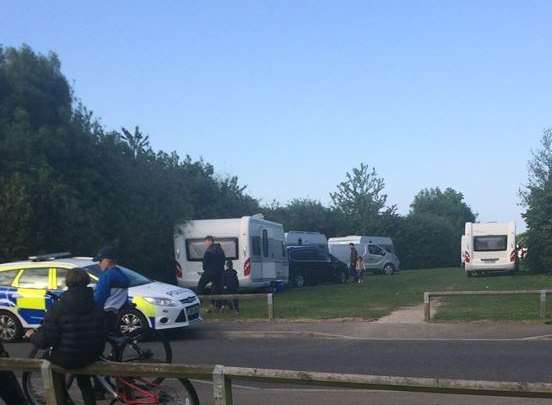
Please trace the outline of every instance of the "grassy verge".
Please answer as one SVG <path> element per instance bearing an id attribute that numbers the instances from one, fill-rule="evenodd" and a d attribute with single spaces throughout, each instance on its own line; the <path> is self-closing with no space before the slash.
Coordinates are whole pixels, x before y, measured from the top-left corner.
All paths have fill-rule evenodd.
<path id="1" fill-rule="evenodd" d="M 552 288 L 552 277 L 545 275 L 536 275 L 524 272 L 514 275 L 473 278 L 467 278 L 460 268 L 440 268 L 411 271 L 404 271 L 395 276 L 367 275 L 363 284 L 325 285 L 300 289 L 289 289 L 275 296 L 275 309 L 277 318 L 295 319 L 324 319 L 352 317 L 366 319 L 379 318 L 401 307 L 422 304 L 424 291 L 451 290 L 491 290 Z M 434 320 L 479 320 L 483 319 L 504 320 L 529 320 L 538 318 L 538 296 L 524 297 L 456 297 L 442 301 Z M 262 301 L 247 301 L 241 303 L 241 312 L 239 316 L 227 313 L 210 313 L 205 315 L 207 319 L 266 319 L 266 303 Z"/>

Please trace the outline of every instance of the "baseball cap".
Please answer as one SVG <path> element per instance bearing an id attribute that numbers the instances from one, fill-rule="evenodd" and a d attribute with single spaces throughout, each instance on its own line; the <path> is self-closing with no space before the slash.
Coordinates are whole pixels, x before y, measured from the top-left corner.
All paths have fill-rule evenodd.
<path id="1" fill-rule="evenodd" d="M 93 261 L 98 262 L 104 259 L 116 260 L 117 256 L 117 253 L 115 248 L 111 246 L 103 246 L 99 251 L 97 255 L 94 257 Z"/>

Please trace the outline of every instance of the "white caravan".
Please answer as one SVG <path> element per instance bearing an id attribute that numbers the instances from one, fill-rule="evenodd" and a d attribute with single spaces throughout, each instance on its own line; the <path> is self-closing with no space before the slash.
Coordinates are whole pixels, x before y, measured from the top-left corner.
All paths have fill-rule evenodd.
<path id="1" fill-rule="evenodd" d="M 227 258 L 233 260 L 233 267 L 237 271 L 241 289 L 253 289 L 269 287 L 277 281 L 287 283 L 289 270 L 284 240 L 283 225 L 266 220 L 260 215 L 239 218 L 227 219 L 193 220 L 177 226 L 175 232 L 175 252 L 177 264 L 177 281 L 179 285 L 191 288 L 197 287 L 200 277 L 203 272 L 202 261 L 205 249 L 204 244 L 204 238 L 209 235 L 214 237 L 215 243 L 219 243 L 224 251 Z"/>
<path id="2" fill-rule="evenodd" d="M 325 235 L 317 232 L 299 231 L 289 231 L 285 233 L 285 238 L 286 246 L 300 246 L 304 245 L 320 247 L 326 251 L 328 250 L 328 241 Z"/>
<path id="3" fill-rule="evenodd" d="M 328 243 L 329 253 L 348 265 L 350 264 L 350 249 L 349 244 L 354 243 L 359 255 L 363 257 L 366 271 L 381 272 L 388 274 L 392 274 L 399 271 L 400 266 L 400 262 L 395 253 L 394 245 L 392 239 L 388 237 L 374 236 L 348 236 L 344 237 L 329 238 Z"/>
<path id="4" fill-rule="evenodd" d="M 465 270 L 467 275 L 479 274 L 496 271 L 517 271 L 516 230 L 515 221 L 505 223 L 465 223 L 465 249 L 463 256 Z"/>

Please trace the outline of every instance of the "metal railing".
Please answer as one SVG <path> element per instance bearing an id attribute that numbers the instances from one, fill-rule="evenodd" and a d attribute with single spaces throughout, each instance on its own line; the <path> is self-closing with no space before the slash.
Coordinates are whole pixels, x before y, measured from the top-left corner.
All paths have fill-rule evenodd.
<path id="1" fill-rule="evenodd" d="M 552 290 L 548 289 L 543 289 L 541 290 L 499 290 L 469 291 L 449 291 L 427 292 L 424 293 L 424 317 L 425 321 L 430 321 L 431 317 L 431 298 L 436 297 L 467 296 L 491 296 L 514 295 L 540 295 L 539 306 L 539 315 L 540 319 L 545 319 L 546 315 L 546 298 L 547 294 L 552 293 Z"/>
<path id="2" fill-rule="evenodd" d="M 116 363 L 98 362 L 86 368 L 72 371 L 70 373 L 90 375 L 160 377 L 186 378 L 211 380 L 213 384 L 212 393 L 215 405 L 233 405 L 232 381 L 236 379 L 243 381 L 252 381 L 266 383 L 292 384 L 307 386 L 320 386 L 336 388 L 351 388 L 389 391 L 420 392 L 442 394 L 529 398 L 552 398 L 552 384 L 544 383 L 508 382 L 401 377 L 347 374 L 235 367 L 174 364 L 130 363 Z M 67 373 L 45 360 L 10 358 L 1 358 L 0 363 L 0 370 L 36 371 L 40 370 L 46 395 L 46 405 L 57 405 L 60 391 L 53 377 L 54 373 Z"/>
<path id="3" fill-rule="evenodd" d="M 200 295 L 199 298 L 204 301 L 225 301 L 237 299 L 238 300 L 262 300 L 266 299 L 267 305 L 267 312 L 268 320 L 275 320 L 274 303 L 273 293 L 267 293 L 265 294 L 232 294 L 210 295 Z"/>

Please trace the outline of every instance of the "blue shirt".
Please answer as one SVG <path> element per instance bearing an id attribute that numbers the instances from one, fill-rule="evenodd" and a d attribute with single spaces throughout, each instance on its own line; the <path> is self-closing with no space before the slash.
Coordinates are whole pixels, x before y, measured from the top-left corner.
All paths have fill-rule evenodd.
<path id="1" fill-rule="evenodd" d="M 127 276 L 116 266 L 112 266 L 101 273 L 94 292 L 94 300 L 97 306 L 107 311 L 119 311 L 128 301 L 128 290 L 130 282 Z"/>

